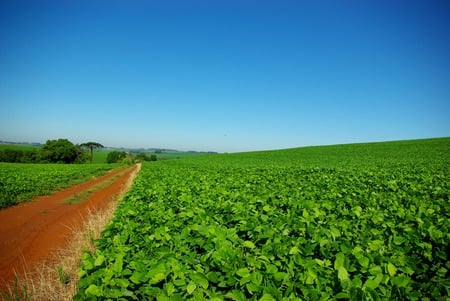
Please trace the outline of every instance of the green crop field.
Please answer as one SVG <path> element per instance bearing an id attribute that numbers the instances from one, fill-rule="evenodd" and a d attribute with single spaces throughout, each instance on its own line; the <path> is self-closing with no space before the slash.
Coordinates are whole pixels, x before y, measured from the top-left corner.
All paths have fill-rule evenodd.
<path id="1" fill-rule="evenodd" d="M 178 159 L 189 158 L 194 157 L 212 155 L 210 154 L 198 152 L 171 152 L 173 153 L 168 152 L 164 152 L 162 153 L 158 153 L 156 154 L 157 158 L 157 160 L 165 160 Z"/>
<path id="2" fill-rule="evenodd" d="M 9 150 L 15 150 L 26 151 L 39 149 L 41 147 L 30 145 L 14 144 L 4 143 L 0 143 L 0 151 L 8 149 Z"/>
<path id="3" fill-rule="evenodd" d="M 109 151 L 97 150 L 99 151 L 94 151 L 93 156 L 93 163 L 102 164 L 100 163 L 105 163 L 107 162 L 107 158 Z"/>
<path id="4" fill-rule="evenodd" d="M 0 209 L 28 200 L 40 195 L 48 194 L 56 190 L 70 186 L 106 172 L 116 167 L 116 164 L 82 164 L 76 165 L 58 164 L 0 163 Z"/>
<path id="5" fill-rule="evenodd" d="M 144 165 L 132 188 L 121 202 L 112 221 L 106 228 L 95 252 L 84 254 L 80 273 L 79 290 L 74 300 L 381 300 L 447 300 L 450 293 L 450 246 L 450 207 L 449 200 L 450 178 L 450 138 L 303 148 L 276 151 L 206 156 L 156 162 Z"/>

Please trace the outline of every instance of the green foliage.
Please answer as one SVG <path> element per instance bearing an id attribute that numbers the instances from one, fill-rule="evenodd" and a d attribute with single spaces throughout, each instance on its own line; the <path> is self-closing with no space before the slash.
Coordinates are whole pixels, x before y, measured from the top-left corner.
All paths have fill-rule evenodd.
<path id="1" fill-rule="evenodd" d="M 131 165 L 135 163 L 134 160 L 134 159 L 131 155 L 129 156 L 127 155 L 126 157 L 122 159 L 121 163 L 129 165 Z"/>
<path id="2" fill-rule="evenodd" d="M 20 150 L 35 150 L 40 149 L 40 146 L 36 145 L 26 144 L 5 143 L 0 143 L 0 151 L 3 150 L 7 149 Z"/>
<path id="3" fill-rule="evenodd" d="M 155 161 L 157 160 L 157 156 L 155 154 L 151 154 L 149 157 L 146 153 L 143 152 L 141 152 L 137 154 L 136 153 L 135 160 L 139 162 L 151 161 Z"/>
<path id="4" fill-rule="evenodd" d="M 48 140 L 42 147 L 42 159 L 47 162 L 54 163 L 71 163 L 80 162 L 83 157 L 83 152 L 80 147 L 75 145 L 67 139 L 59 139 L 57 140 Z"/>
<path id="5" fill-rule="evenodd" d="M 42 156 L 42 148 L 40 147 L 28 145 L 4 144 L 0 144 L 0 162 L 17 163 L 51 163 L 48 158 Z M 96 142 L 90 142 L 75 147 L 78 154 L 75 163 L 80 163 L 85 162 L 91 159 L 91 163 L 106 163 L 106 158 L 107 152 L 92 152 L 90 146 L 92 146 L 92 150 L 96 147 L 90 144 Z M 89 149 L 91 153 L 82 153 L 80 147 L 85 147 Z M 95 153 L 95 157 L 93 154 Z"/>
<path id="6" fill-rule="evenodd" d="M 157 156 L 157 160 L 168 160 L 177 159 L 192 158 L 202 156 L 207 156 L 212 154 L 213 153 L 195 152 L 159 152 L 155 151 L 155 155 Z"/>
<path id="7" fill-rule="evenodd" d="M 40 161 L 41 159 L 40 153 L 39 149 L 31 149 L 31 148 L 28 150 L 8 149 L 0 150 L 0 162 L 19 163 L 35 163 Z"/>
<path id="8" fill-rule="evenodd" d="M 78 165 L 46 164 L 29 164 L 7 163 L 0 163 L 0 208 L 7 207 L 25 201 L 29 200 L 37 196 L 51 193 L 51 192 L 83 181 L 90 177 L 104 173 L 114 167 L 106 164 Z"/>
<path id="9" fill-rule="evenodd" d="M 94 150 L 93 161 L 94 164 L 105 163 L 107 163 L 107 156 L 109 152 L 110 151 L 102 150 Z"/>
<path id="10" fill-rule="evenodd" d="M 409 142 L 352 145 L 201 157 L 144 164 L 135 184 L 122 201 L 111 224 L 105 229 L 94 254 L 85 253 L 80 271 L 79 291 L 73 300 L 206 300 L 445 300 L 450 293 L 449 269 L 450 213 L 449 193 L 450 185 L 450 138 Z"/>
<path id="11" fill-rule="evenodd" d="M 105 147 L 101 144 L 97 142 L 86 142 L 81 144 L 80 147 L 84 147 L 89 149 L 90 151 L 90 155 L 89 157 L 90 163 L 93 163 L 93 159 L 94 149 L 98 148 L 102 148 Z"/>
<path id="12" fill-rule="evenodd" d="M 62 285 L 66 285 L 69 283 L 70 279 L 70 274 L 66 271 L 65 271 L 63 266 L 62 265 L 58 265 L 56 271 L 57 271 L 58 279 Z"/>
<path id="13" fill-rule="evenodd" d="M 35 146 L 26 145 L 8 144 L 0 144 L 0 162 L 19 163 L 39 163 L 41 160 L 40 148 Z"/>
<path id="14" fill-rule="evenodd" d="M 107 163 L 117 163 L 122 161 L 127 157 L 127 153 L 123 151 L 112 151 L 107 154 L 107 158 L 106 159 Z"/>

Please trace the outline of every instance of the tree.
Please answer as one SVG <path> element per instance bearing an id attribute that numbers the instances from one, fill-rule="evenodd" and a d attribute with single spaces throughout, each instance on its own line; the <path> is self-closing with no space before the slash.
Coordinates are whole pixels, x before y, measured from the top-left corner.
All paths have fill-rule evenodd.
<path id="1" fill-rule="evenodd" d="M 22 155 L 22 151 L 18 150 L 10 149 L 7 149 L 0 151 L 0 161 L 3 162 L 8 162 L 13 163 L 20 162 L 21 160 Z"/>
<path id="2" fill-rule="evenodd" d="M 40 158 L 40 154 L 39 150 L 23 150 L 22 153 L 20 160 L 21 163 L 34 163 L 39 162 Z"/>
<path id="3" fill-rule="evenodd" d="M 93 150 L 96 148 L 101 148 L 105 147 L 101 144 L 96 142 L 85 142 L 87 143 L 83 143 L 79 146 L 88 148 L 90 151 L 90 163 L 92 163 L 93 159 Z"/>
<path id="4" fill-rule="evenodd" d="M 121 161 L 127 157 L 127 153 L 123 151 L 111 151 L 113 152 L 109 152 L 107 156 L 107 163 L 117 163 Z"/>
<path id="5" fill-rule="evenodd" d="M 49 140 L 43 145 L 42 150 L 42 159 L 48 162 L 57 163 L 74 163 L 78 161 L 82 158 L 83 153 L 80 147 L 75 145 L 67 139 L 60 139 L 56 140 Z"/>
<path id="6" fill-rule="evenodd" d="M 149 161 L 156 161 L 157 159 L 156 155 L 153 154 L 149 156 L 145 153 L 144 152 L 140 152 L 135 156 L 135 160 L 140 162 Z"/>

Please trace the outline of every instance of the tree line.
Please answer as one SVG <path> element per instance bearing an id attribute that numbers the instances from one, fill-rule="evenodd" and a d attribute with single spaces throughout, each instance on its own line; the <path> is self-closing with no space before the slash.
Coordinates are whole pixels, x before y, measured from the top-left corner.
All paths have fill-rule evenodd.
<path id="1" fill-rule="evenodd" d="M 25 150 L 8 149 L 0 150 L 0 162 L 21 163 L 63 163 L 67 164 L 78 163 L 93 162 L 94 149 L 105 147 L 97 142 L 88 142 L 76 145 L 67 139 L 58 139 L 56 140 L 49 140 L 40 148 Z M 139 153 L 134 156 L 124 151 L 113 151 L 108 153 L 106 160 L 107 163 L 122 163 L 133 164 L 134 162 L 153 161 L 157 160 L 156 155 L 148 155 L 144 153 Z"/>
<path id="2" fill-rule="evenodd" d="M 133 158 L 132 154 L 130 154 L 124 151 L 113 151 L 108 153 L 106 160 L 107 163 L 115 163 L 120 162 L 130 164 L 137 162 L 152 161 L 157 161 L 157 159 L 156 155 L 152 154 L 150 156 L 143 152 L 136 154 Z"/>
<path id="3" fill-rule="evenodd" d="M 68 164 L 73 163 L 83 163 L 88 161 L 92 162 L 93 150 L 95 148 L 104 147 L 99 143 L 93 142 L 89 142 L 78 145 L 74 144 L 67 139 L 58 139 L 56 140 L 49 140 L 40 148 L 25 150 L 8 149 L 0 150 L 0 162 L 23 163 L 64 163 Z M 85 148 L 89 149 L 91 153 L 86 153 Z"/>

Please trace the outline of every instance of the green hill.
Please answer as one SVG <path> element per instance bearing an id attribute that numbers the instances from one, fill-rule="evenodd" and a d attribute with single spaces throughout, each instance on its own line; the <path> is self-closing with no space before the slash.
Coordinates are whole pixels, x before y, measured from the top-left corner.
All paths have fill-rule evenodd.
<path id="1" fill-rule="evenodd" d="M 316 146 L 267 151 L 248 152 L 227 154 L 223 154 L 204 156 L 196 158 L 187 158 L 182 162 L 196 164 L 217 164 L 241 166 L 291 166 L 307 168 L 309 167 L 332 168 L 345 168 L 394 166 L 408 164 L 416 165 L 425 164 L 448 165 L 450 162 L 450 137 L 442 138 L 367 143 L 347 144 L 323 146 Z"/>

